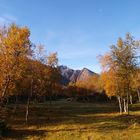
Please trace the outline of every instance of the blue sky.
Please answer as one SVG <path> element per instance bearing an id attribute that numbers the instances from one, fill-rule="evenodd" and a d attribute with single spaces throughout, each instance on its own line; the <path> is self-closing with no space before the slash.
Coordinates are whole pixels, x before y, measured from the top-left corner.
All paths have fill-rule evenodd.
<path id="1" fill-rule="evenodd" d="M 138 39 L 140 39 L 140 0 L 0 0 L 0 25 L 6 24 L 14 22 L 21 26 L 28 26 L 31 31 L 31 39 L 33 43 L 39 44 L 43 44 L 48 54 L 51 52 L 58 52 L 59 64 L 63 64 L 75 69 L 80 69 L 86 67 L 96 72 L 100 72 L 100 66 L 98 62 L 97 57 L 99 54 L 103 54 L 108 51 L 110 46 L 115 43 L 118 37 L 124 37 L 125 33 L 129 32 Z"/>

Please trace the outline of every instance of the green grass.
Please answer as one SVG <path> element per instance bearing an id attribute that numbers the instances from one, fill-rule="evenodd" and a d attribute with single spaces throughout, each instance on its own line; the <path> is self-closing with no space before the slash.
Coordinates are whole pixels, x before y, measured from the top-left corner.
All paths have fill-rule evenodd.
<path id="1" fill-rule="evenodd" d="M 112 104 L 83 103 L 62 101 L 53 102 L 50 107 L 49 103 L 35 105 L 33 104 L 31 105 L 29 117 L 29 124 L 25 124 L 25 105 L 19 105 L 16 115 L 12 115 L 12 104 L 8 108 L 0 112 L 12 128 L 11 132 L 8 132 L 6 137 L 3 139 L 18 139 L 47 140 L 105 140 L 140 140 L 140 104 L 136 104 L 131 107 L 131 111 L 129 116 L 124 114 L 120 116 L 118 112 L 118 107 Z"/>

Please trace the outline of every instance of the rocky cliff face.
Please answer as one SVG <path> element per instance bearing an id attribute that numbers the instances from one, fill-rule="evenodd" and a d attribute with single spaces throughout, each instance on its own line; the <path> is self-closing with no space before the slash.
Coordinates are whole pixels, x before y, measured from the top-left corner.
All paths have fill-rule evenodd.
<path id="1" fill-rule="evenodd" d="M 87 80 L 90 76 L 96 75 L 96 73 L 95 73 L 90 70 L 86 68 L 83 68 L 79 74 L 77 78 L 77 81 L 83 81 Z"/>
<path id="2" fill-rule="evenodd" d="M 66 66 L 60 66 L 57 68 L 59 68 L 62 78 L 61 83 L 65 85 L 66 85 L 70 82 L 76 83 L 78 81 L 83 81 L 87 80 L 90 76 L 97 75 L 99 75 L 86 68 L 84 68 L 81 70 L 75 70 L 71 69 Z"/>

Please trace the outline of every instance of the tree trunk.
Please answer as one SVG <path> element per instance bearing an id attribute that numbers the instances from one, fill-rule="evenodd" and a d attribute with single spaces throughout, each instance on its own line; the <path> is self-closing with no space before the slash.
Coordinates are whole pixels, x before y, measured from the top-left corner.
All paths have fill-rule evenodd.
<path id="1" fill-rule="evenodd" d="M 30 97 L 29 95 L 28 98 L 26 108 L 26 123 L 28 123 L 28 119 L 29 111 Z"/>
<path id="2" fill-rule="evenodd" d="M 4 97 L 9 86 L 10 80 L 11 79 L 10 74 L 8 75 L 7 76 L 8 80 L 7 78 L 4 89 L 2 93 L 2 99 Z M 16 66 L 17 59 L 13 64 L 11 68 L 11 74 L 12 72 L 13 71 L 15 64 Z"/>
<path id="3" fill-rule="evenodd" d="M 120 114 L 122 114 L 122 110 L 121 97 L 119 96 L 117 97 L 119 104 Z"/>
<path id="4" fill-rule="evenodd" d="M 139 103 L 140 101 L 140 92 L 138 88 L 137 90 L 138 97 Z"/>
<path id="5" fill-rule="evenodd" d="M 126 103 L 125 99 L 123 99 L 124 105 L 123 104 L 124 108 L 124 112 L 126 113 L 127 112 Z"/>
<path id="6" fill-rule="evenodd" d="M 126 109 L 128 116 L 129 114 L 129 93 L 127 93 L 127 100 Z"/>
<path id="7" fill-rule="evenodd" d="M 131 94 L 130 96 L 130 103 L 132 106 L 133 103 L 133 99 Z"/>
<path id="8" fill-rule="evenodd" d="M 29 110 L 30 100 L 30 99 L 32 96 L 32 92 L 33 82 L 33 78 L 31 81 L 31 90 L 29 96 L 28 94 L 28 98 L 26 108 L 26 123 L 28 123 Z"/>
<path id="9" fill-rule="evenodd" d="M 2 97 L 4 97 L 8 88 L 10 82 L 10 78 L 9 77 L 5 84 L 4 89 L 2 93 Z"/>

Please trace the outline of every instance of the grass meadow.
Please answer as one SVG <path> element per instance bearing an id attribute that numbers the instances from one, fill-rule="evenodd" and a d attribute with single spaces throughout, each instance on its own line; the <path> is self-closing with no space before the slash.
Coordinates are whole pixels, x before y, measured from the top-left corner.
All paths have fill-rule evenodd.
<path id="1" fill-rule="evenodd" d="M 104 103 L 98 104 L 100 103 L 89 103 L 71 102 L 63 100 L 64 101 L 54 101 L 50 106 L 49 102 L 42 104 L 31 104 L 30 108 L 29 117 L 29 121 L 27 125 L 25 122 L 25 105 L 18 105 L 17 112 L 16 114 L 13 114 L 13 105 L 7 105 L 7 107 L 0 112 L 3 118 L 6 118 L 6 121 L 10 127 L 10 129 L 7 133 L 5 137 L 1 138 L 2 139 L 12 140 L 17 139 L 15 140 L 20 140 L 24 139 L 28 140 L 140 140 L 140 104 L 135 104 L 130 107 L 130 114 L 129 116 L 125 114 L 121 115 L 118 112 L 118 106 L 114 104 L 110 103 L 106 104 Z"/>

